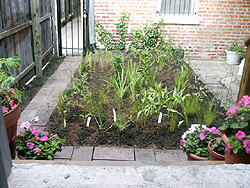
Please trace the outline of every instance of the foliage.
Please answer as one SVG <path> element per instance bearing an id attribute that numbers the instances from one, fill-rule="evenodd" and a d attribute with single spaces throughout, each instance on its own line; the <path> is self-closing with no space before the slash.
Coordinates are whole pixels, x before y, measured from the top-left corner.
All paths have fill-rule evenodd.
<path id="1" fill-rule="evenodd" d="M 236 42 L 238 41 L 234 41 L 233 44 L 232 43 L 229 47 L 227 44 L 226 49 L 228 51 L 232 51 L 238 53 L 242 56 L 243 56 L 244 51 L 244 47 L 239 47 L 238 43 Z"/>
<path id="2" fill-rule="evenodd" d="M 110 50 L 118 49 L 122 50 L 125 49 L 126 41 L 126 40 L 128 36 L 128 25 L 130 14 L 125 12 L 122 14 L 119 22 L 114 24 L 116 27 L 118 33 L 119 39 L 120 40 L 116 40 L 113 34 L 109 31 L 105 29 L 104 24 L 98 21 L 96 21 L 96 31 L 98 35 L 98 40 L 104 45 L 105 49 Z"/>
<path id="3" fill-rule="evenodd" d="M 201 100 L 198 95 L 199 94 L 193 94 L 189 96 L 188 96 L 185 101 L 185 104 L 183 105 L 184 109 L 185 113 L 186 111 L 187 116 L 193 116 L 200 112 L 201 102 L 200 102 Z"/>
<path id="4" fill-rule="evenodd" d="M 246 133 L 242 131 L 239 130 L 236 134 L 229 137 L 227 145 L 226 151 L 231 153 L 232 154 L 238 154 L 240 156 L 246 156 L 246 154 L 250 154 L 250 135 L 246 135 Z"/>
<path id="5" fill-rule="evenodd" d="M 180 142 L 181 145 L 180 148 L 184 152 L 188 154 L 189 153 L 195 154 L 197 156 L 208 158 L 209 156 L 208 146 L 208 142 L 214 138 L 220 137 L 220 131 L 215 128 L 217 127 L 208 128 L 205 126 L 204 125 L 202 126 L 198 124 L 193 124 L 182 136 L 182 138 Z"/>
<path id="6" fill-rule="evenodd" d="M 204 114 L 203 112 L 204 116 L 204 123 L 209 126 L 210 124 L 211 126 L 211 124 L 218 115 L 218 113 L 215 107 L 215 104 L 213 102 L 209 102 L 208 104 L 207 102 L 207 106 L 208 107 L 204 108 Z"/>
<path id="7" fill-rule="evenodd" d="M 210 146 L 213 151 L 219 154 L 224 155 L 225 155 L 225 149 L 226 149 L 224 141 L 220 139 L 216 139 L 210 143 Z"/>
<path id="8" fill-rule="evenodd" d="M 225 120 L 224 125 L 218 128 L 221 130 L 229 136 L 234 135 L 235 135 L 238 130 L 242 130 L 243 131 L 247 134 L 250 134 L 250 96 L 246 95 L 242 97 L 242 98 L 235 106 L 231 108 L 227 111 Z"/>
<path id="9" fill-rule="evenodd" d="M 58 152 L 62 151 L 65 140 L 59 138 L 57 134 L 54 135 L 40 129 L 36 130 L 30 123 L 26 121 L 21 124 L 21 128 L 24 128 L 24 132 L 20 131 L 19 135 L 15 137 L 17 146 L 17 153 L 21 155 L 27 159 L 46 160 L 46 159 L 51 160 L 53 160 L 56 152 Z"/>
<path id="10" fill-rule="evenodd" d="M 125 49 L 126 41 L 126 40 L 128 36 L 128 25 L 130 14 L 125 12 L 123 12 L 121 16 L 120 21 L 119 23 L 115 23 L 116 28 L 119 36 L 119 39 L 117 43 L 117 47 L 118 49 L 123 50 Z"/>
<path id="11" fill-rule="evenodd" d="M 163 26 L 163 21 L 158 22 L 160 23 L 154 23 L 150 26 L 146 25 L 142 28 L 138 28 L 130 33 L 129 40 L 131 41 L 130 44 L 129 48 L 142 49 L 150 49 L 156 47 L 159 40 L 161 36 L 160 28 Z"/>
<path id="12" fill-rule="evenodd" d="M 15 100 L 21 101 L 21 100 L 23 93 L 15 87 L 13 87 L 17 82 L 17 81 L 14 75 L 11 71 L 14 68 L 19 68 L 20 64 L 21 61 L 19 57 L 15 56 L 16 57 L 4 58 L 0 58 L 0 97 L 2 101 L 2 107 L 3 113 L 7 113 L 8 112 L 12 109 L 16 107 L 17 104 Z"/>

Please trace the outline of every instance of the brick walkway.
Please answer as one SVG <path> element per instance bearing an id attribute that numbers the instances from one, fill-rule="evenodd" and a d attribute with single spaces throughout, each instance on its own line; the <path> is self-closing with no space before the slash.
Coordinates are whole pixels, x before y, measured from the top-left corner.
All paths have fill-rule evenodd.
<path id="1" fill-rule="evenodd" d="M 125 148 L 103 147 L 86 147 L 82 146 L 80 147 L 76 147 L 68 146 L 61 152 L 56 154 L 55 160 L 81 161 L 104 161 L 102 160 L 111 161 L 147 161 L 152 162 L 169 161 L 186 161 L 187 156 L 181 152 L 183 151 L 175 150 L 168 150 L 162 151 L 164 150 L 143 149 Z"/>

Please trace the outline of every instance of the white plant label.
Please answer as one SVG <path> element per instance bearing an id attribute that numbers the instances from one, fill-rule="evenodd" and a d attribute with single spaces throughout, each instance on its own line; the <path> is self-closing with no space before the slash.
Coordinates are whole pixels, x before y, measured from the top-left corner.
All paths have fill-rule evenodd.
<path id="1" fill-rule="evenodd" d="M 91 119 L 91 117 L 89 117 L 88 116 L 87 121 L 86 127 L 89 127 Z"/>
<path id="2" fill-rule="evenodd" d="M 162 119 L 162 112 L 159 113 L 158 123 L 161 123 Z"/>
<path id="3" fill-rule="evenodd" d="M 116 121 L 116 112 L 114 108 L 113 109 L 114 121 L 115 123 Z"/>

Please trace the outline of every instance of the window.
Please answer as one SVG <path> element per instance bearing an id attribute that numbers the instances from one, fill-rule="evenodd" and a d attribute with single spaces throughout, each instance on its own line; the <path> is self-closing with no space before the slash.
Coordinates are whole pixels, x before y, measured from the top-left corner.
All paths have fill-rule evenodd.
<path id="1" fill-rule="evenodd" d="M 198 11 L 198 0 L 158 0 L 160 4 L 158 4 L 158 12 L 160 17 L 163 18 L 166 23 L 175 24 L 199 24 Z"/>

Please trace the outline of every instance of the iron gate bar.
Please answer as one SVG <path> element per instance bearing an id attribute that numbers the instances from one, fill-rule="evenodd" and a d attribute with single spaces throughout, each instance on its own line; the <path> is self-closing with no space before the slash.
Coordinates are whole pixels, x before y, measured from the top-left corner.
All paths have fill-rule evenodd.
<path id="1" fill-rule="evenodd" d="M 89 7 L 90 9 L 89 4 L 89 0 L 86 0 L 86 12 L 87 16 L 86 23 L 86 32 L 87 30 L 86 35 L 86 47 L 88 51 L 89 49 L 90 44 L 89 39 Z"/>
<path id="2" fill-rule="evenodd" d="M 85 0 L 83 0 L 83 11 L 82 9 L 83 13 L 83 19 L 82 17 L 83 21 L 83 53 L 82 51 L 84 57 L 86 54 L 86 41 L 85 36 L 86 38 L 85 34 L 86 26 L 85 22 L 87 21 L 85 21 L 86 17 L 85 19 L 86 13 L 85 4 Z"/>
<path id="3" fill-rule="evenodd" d="M 59 56 L 62 56 L 62 37 L 61 28 L 62 30 L 61 21 L 61 4 L 60 0 L 57 0 L 57 20 L 58 36 L 58 50 Z"/>

